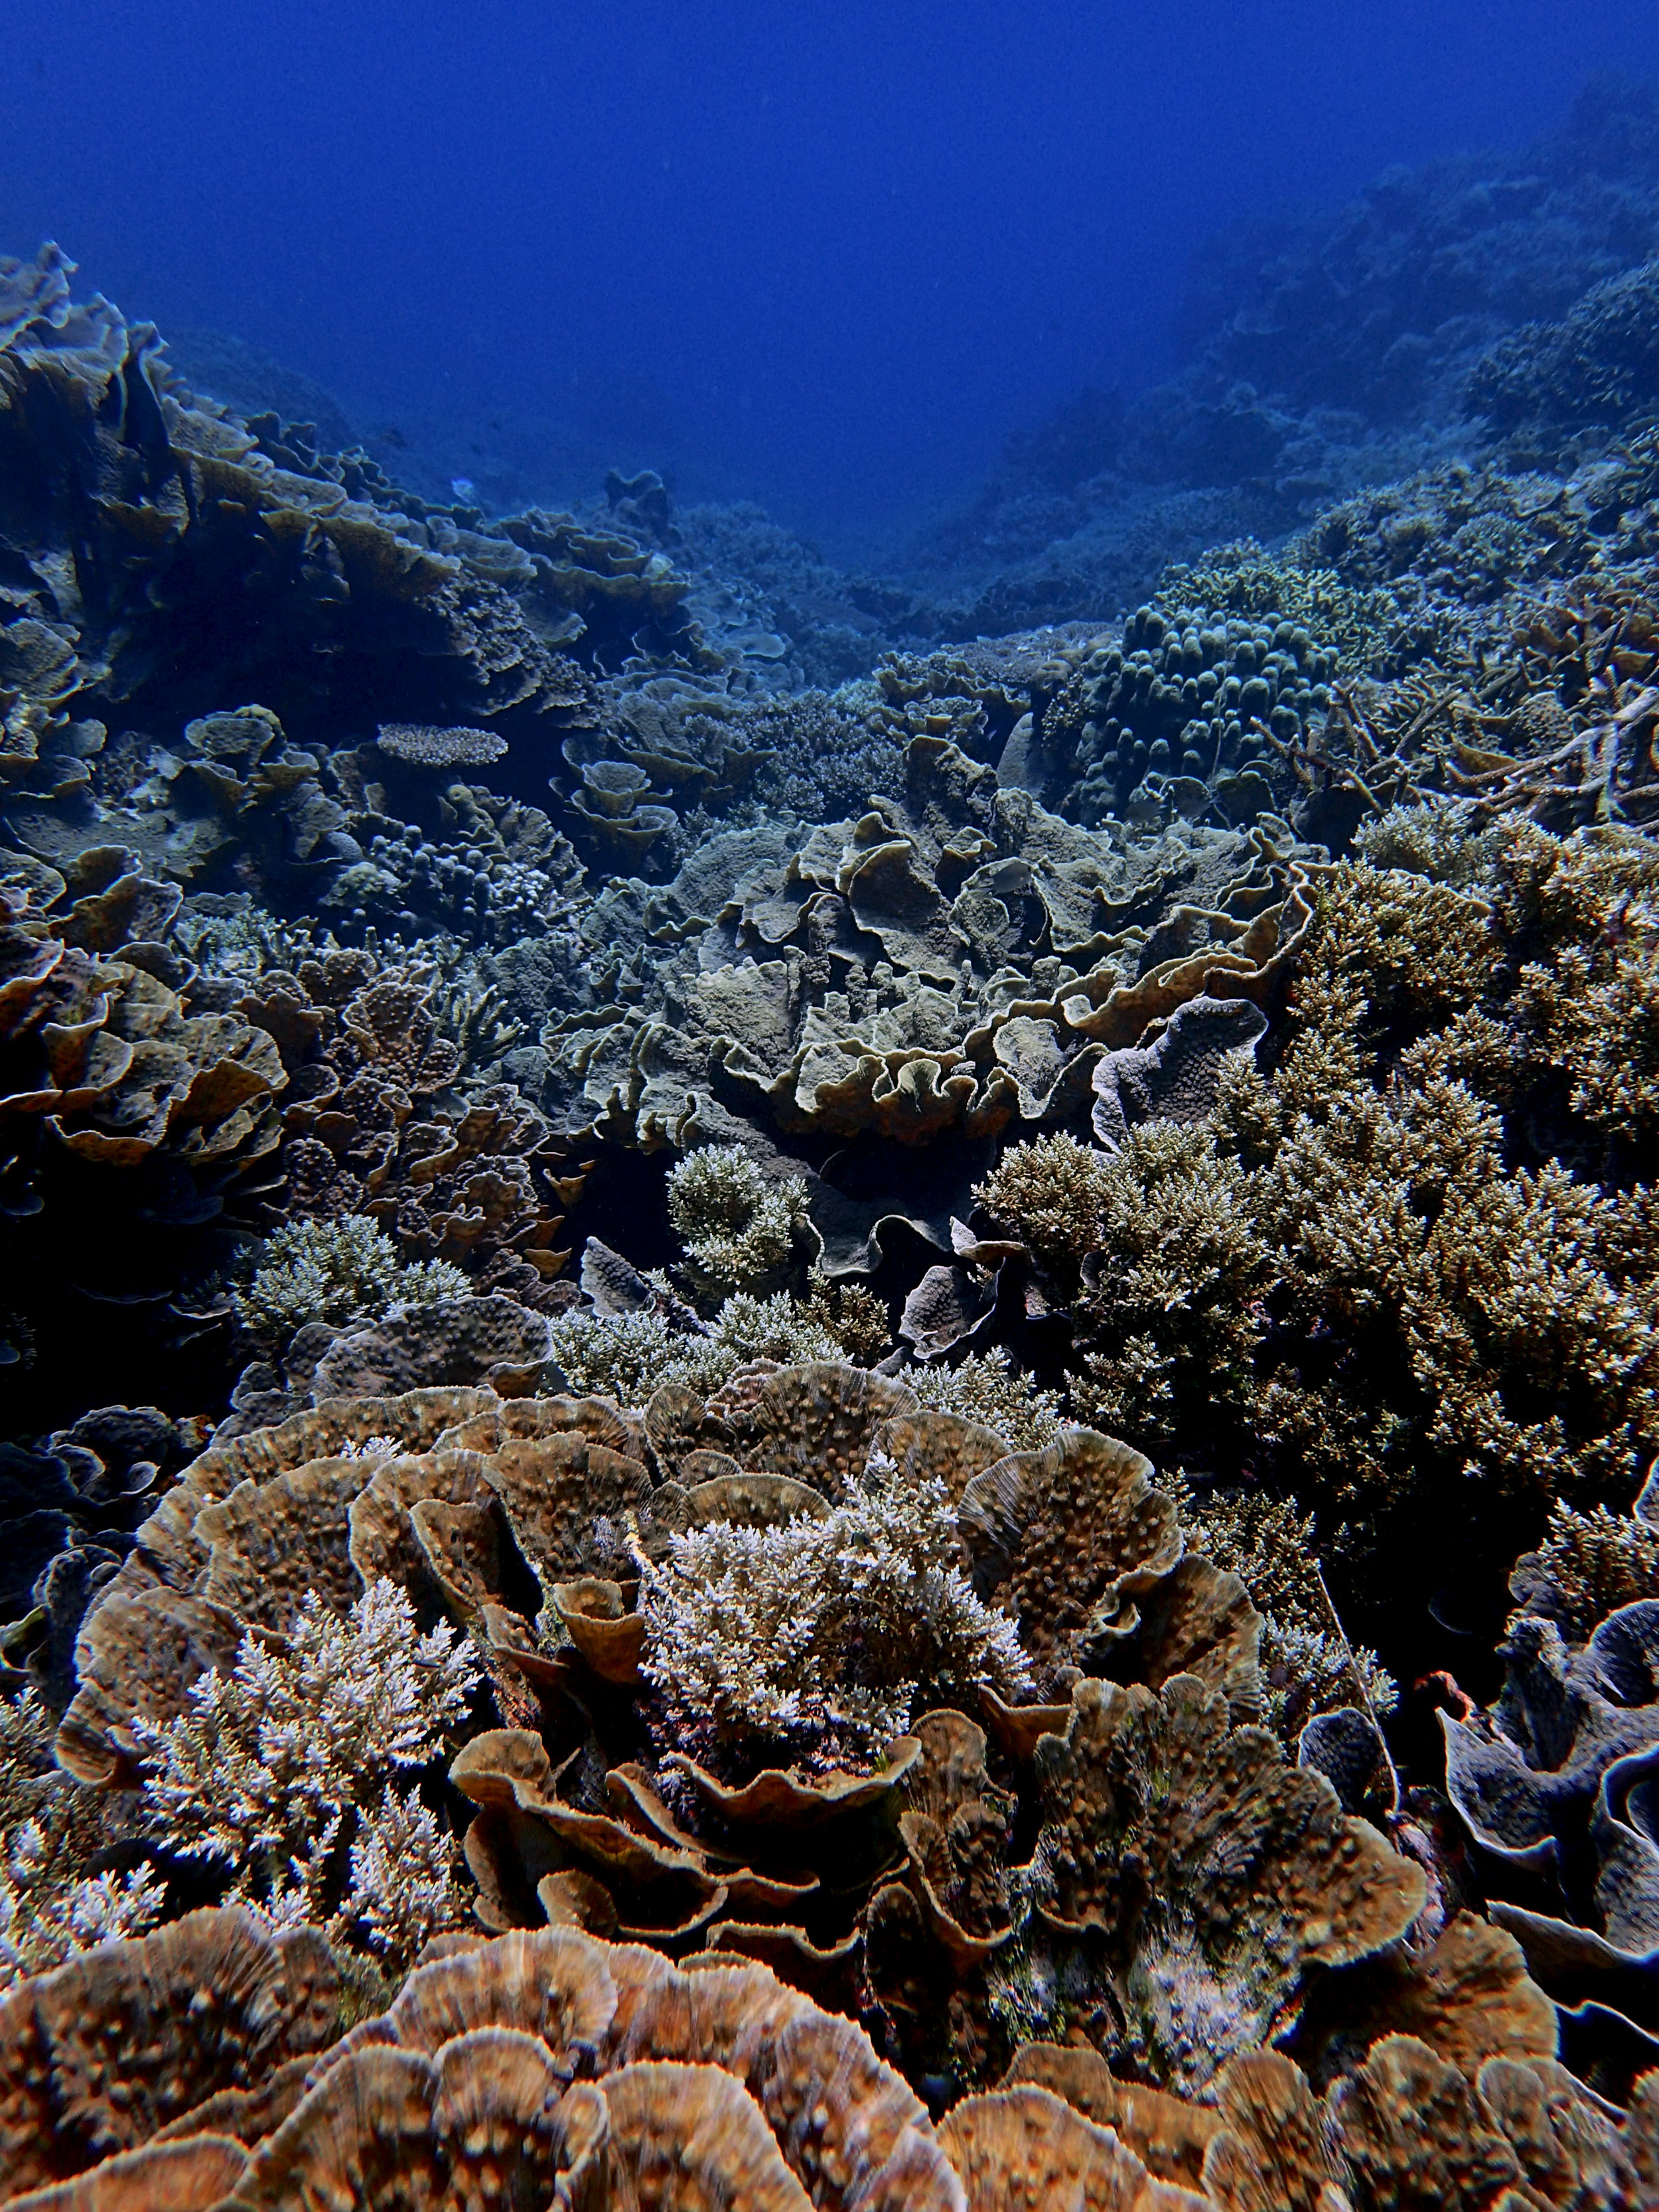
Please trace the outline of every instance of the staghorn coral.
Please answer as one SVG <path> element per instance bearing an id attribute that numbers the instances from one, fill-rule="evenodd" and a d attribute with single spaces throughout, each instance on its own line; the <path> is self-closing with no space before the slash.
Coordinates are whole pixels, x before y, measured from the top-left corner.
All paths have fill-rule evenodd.
<path id="1" fill-rule="evenodd" d="M 1113 1163 L 1107 1154 L 1062 1133 L 1013 1144 L 1005 1152 L 992 1176 L 975 1189 L 975 1197 L 995 1222 L 1015 1228 L 1035 1255 L 1062 1283 L 1075 1290 L 1085 1257 L 1099 1245 L 1101 1218 L 1112 1183 Z"/>
<path id="2" fill-rule="evenodd" d="M 806 1186 L 799 1176 L 773 1186 L 768 1183 L 749 1155 L 738 1146 L 713 1146 L 693 1152 L 670 1170 L 667 1187 L 670 1218 L 698 1273 L 714 1284 L 735 1289 L 754 1289 L 776 1275 L 790 1257 L 792 1222 L 805 1208 Z"/>
<path id="3" fill-rule="evenodd" d="M 919 1690 L 965 1692 L 981 1683 L 1013 1695 L 1027 1685 L 1029 1666 L 1008 1619 L 980 1601 L 952 1561 L 953 1522 L 947 1494 L 938 1480 L 910 1486 L 886 1479 L 878 1461 L 867 1484 L 854 1487 L 824 1518 L 805 1516 L 777 1528 L 752 1529 L 719 1523 L 673 1538 L 662 1566 L 641 1560 L 647 1645 L 641 1670 L 661 1698 L 663 1742 L 691 1747 L 700 1761 L 727 1775 L 775 1760 L 868 1769 L 887 1740 L 903 1734 Z"/>
<path id="4" fill-rule="evenodd" d="M 106 1940 L 142 1934 L 161 1916 L 167 1898 L 150 1866 L 91 1873 L 100 1854 L 123 1838 L 129 1826 L 126 1805 L 80 1790 L 51 1764 L 52 1719 L 33 1687 L 0 1706 L 0 1761 L 3 1761 L 3 1795 L 0 1795 L 0 1990 L 16 1978 L 48 1970 Z"/>
<path id="5" fill-rule="evenodd" d="M 1000 1233 L 1020 1242 L 1072 1318 L 1071 1403 L 1078 1413 L 1206 1473 L 1233 1468 L 1315 1507 L 1340 1571 L 1388 1542 L 1437 1467 L 1457 1476 L 1474 1518 L 1473 1480 L 1506 1512 L 1474 1539 L 1495 1568 L 1510 1532 L 1554 1494 L 1581 1510 L 1638 1477 L 1655 1419 L 1648 1194 L 1571 1173 L 1588 1147 L 1565 1082 L 1542 1073 L 1529 955 L 1605 941 L 1619 884 L 1645 863 L 1621 833 L 1588 842 L 1513 823 L 1493 833 L 1468 890 L 1352 862 L 1331 871 L 1266 1068 L 1239 1060 L 1225 1066 L 1207 1120 L 1137 1122 L 1115 1154 L 1091 1154 L 1065 1137 L 1012 1146 L 980 1192 Z M 1634 1078 L 1643 1048 L 1613 1024 L 1611 1046 Z M 1330 1673 L 1318 1651 L 1302 1647 L 1295 1670 Z M 1620 1124 L 1629 1144 L 1644 1124 L 1632 1103 Z M 1282 1623 L 1321 1636 L 1328 1623 Z"/>
<path id="6" fill-rule="evenodd" d="M 1615 1515 L 1601 1504 L 1583 1513 L 1559 1500 L 1553 1502 L 1544 1541 L 1517 1561 L 1510 1578 L 1510 1589 L 1523 1613 L 1556 1622 L 1568 1644 L 1583 1644 L 1603 1619 L 1626 1605 L 1659 1595 L 1659 1529 L 1651 1518 L 1656 1501 L 1647 1486 L 1629 1515 Z"/>
<path id="7" fill-rule="evenodd" d="M 1203 1396 L 1209 1412 L 1247 1402 L 1254 1355 L 1262 1334 L 1253 1310 L 1270 1279 L 1269 1254 L 1244 1201 L 1243 1176 L 1234 1162 L 1219 1158 L 1203 1128 L 1155 1121 L 1132 1129 L 1124 1147 L 1098 1170 L 1099 1210 L 1078 1314 L 1091 1345 L 1072 1395 L 1079 1414 L 1110 1430 L 1166 1442 L 1179 1432 L 1182 1408 Z"/>
<path id="8" fill-rule="evenodd" d="M 714 1387 L 729 1371 L 708 1340 L 700 1334 L 677 1328 L 667 1316 L 653 1310 L 603 1316 L 574 1311 L 554 1318 L 550 1333 L 550 1354 L 573 1389 L 580 1392 L 604 1391 L 624 1405 L 641 1406 L 665 1380 L 683 1381 L 691 1387 Z"/>
<path id="9" fill-rule="evenodd" d="M 459 1269 L 441 1261 L 401 1266 L 392 1242 L 367 1216 L 348 1215 L 331 1220 L 307 1220 L 286 1224 L 270 1237 L 246 1287 L 232 1291 L 232 1302 L 238 1318 L 255 1340 L 268 1346 L 278 1346 L 303 1327 L 319 1322 L 337 1323 L 382 1312 L 390 1305 L 421 1304 L 466 1295 L 471 1284 Z"/>

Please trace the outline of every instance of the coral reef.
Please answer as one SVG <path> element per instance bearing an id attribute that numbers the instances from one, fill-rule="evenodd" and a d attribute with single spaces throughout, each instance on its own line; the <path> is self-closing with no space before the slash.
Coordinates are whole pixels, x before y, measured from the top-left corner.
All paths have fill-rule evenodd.
<path id="1" fill-rule="evenodd" d="M 489 516 L 398 485 L 323 401 L 286 420 L 273 368 L 193 340 L 189 384 L 152 331 L 73 292 L 61 252 L 0 264 L 0 2202 L 699 2202 L 801 2207 L 1503 2208 L 1659 2203 L 1659 1218 L 1650 1166 L 1659 1124 L 1659 474 L 1648 305 L 1659 237 L 1659 126 L 1651 99 L 1605 89 L 1528 155 L 1418 171 L 1201 265 L 1185 366 L 1133 403 L 1087 394 L 1012 447 L 981 500 L 890 580 L 841 574 L 750 509 L 682 508 L 657 475 L 611 473 L 602 504 Z"/>

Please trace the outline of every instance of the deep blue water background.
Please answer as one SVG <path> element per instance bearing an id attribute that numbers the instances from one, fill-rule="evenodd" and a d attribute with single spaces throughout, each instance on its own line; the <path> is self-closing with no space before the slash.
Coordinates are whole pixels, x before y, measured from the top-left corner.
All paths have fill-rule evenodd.
<path id="1" fill-rule="evenodd" d="M 833 544 L 897 528 L 963 493 L 1012 430 L 1089 380 L 1142 385 L 1165 369 L 1191 250 L 1219 224 L 1285 202 L 1341 198 L 1389 165 L 1526 141 L 1557 125 L 1592 70 L 1659 76 L 1659 6 L 1600 0 L 1320 0 L 1117 4 L 762 4 L 760 0 L 611 0 L 598 9 L 502 0 L 6 0 L 0 98 L 0 250 L 23 253 L 53 234 L 130 313 L 234 332 L 320 380 L 364 427 L 408 415 L 472 425 L 487 468 L 495 420 L 546 424 L 547 481 L 518 492 L 592 493 L 597 456 L 670 468 L 685 495 L 760 498 L 782 519 Z"/>

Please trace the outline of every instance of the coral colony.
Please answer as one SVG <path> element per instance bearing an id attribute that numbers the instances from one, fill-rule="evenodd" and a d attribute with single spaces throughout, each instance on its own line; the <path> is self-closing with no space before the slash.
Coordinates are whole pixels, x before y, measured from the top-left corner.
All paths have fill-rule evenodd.
<path id="1" fill-rule="evenodd" d="M 1291 306 L 1228 322 L 1121 422 L 1097 477 L 1043 497 L 1038 433 L 899 584 L 836 573 L 748 509 L 676 509 L 656 478 L 612 479 L 598 512 L 502 514 L 428 502 L 309 429 L 222 405 L 50 249 L 0 270 L 0 2202 L 34 2208 L 520 2205 L 1347 2212 L 1659 2205 L 1659 261 L 1606 273 L 1596 225 L 1659 239 L 1659 194 L 1617 167 L 1659 125 L 1635 94 L 1574 118 L 1582 160 L 1542 162 L 1564 259 L 1604 277 L 1528 325 L 1424 336 L 1407 389 L 1374 380 L 1393 222 L 1455 242 L 1474 222 L 1461 171 L 1409 179 L 1339 237 L 1350 286 L 1301 289 L 1296 253 L 1251 281 Z"/>

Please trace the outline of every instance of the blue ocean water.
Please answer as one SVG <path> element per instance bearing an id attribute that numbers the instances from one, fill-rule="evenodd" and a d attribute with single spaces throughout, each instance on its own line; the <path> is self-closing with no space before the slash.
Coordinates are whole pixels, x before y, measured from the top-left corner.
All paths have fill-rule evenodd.
<path id="1" fill-rule="evenodd" d="M 0 250 L 23 254 L 53 235 L 130 314 L 232 333 L 320 381 L 363 432 L 418 422 L 465 434 L 484 497 L 590 494 L 605 464 L 659 466 L 690 496 L 751 497 L 818 537 L 893 526 L 960 495 L 1013 431 L 1084 384 L 1140 386 L 1170 365 L 1193 249 L 1218 227 L 1288 203 L 1340 200 L 1389 166 L 1522 144 L 1559 126 L 1590 72 L 1659 70 L 1659 9 L 1611 0 L 1266 4 L 896 4 L 885 0 L 787 9 L 745 0 L 622 0 L 602 10 L 495 0 L 461 10 L 433 0 L 9 0 L 0 171 Z"/>

